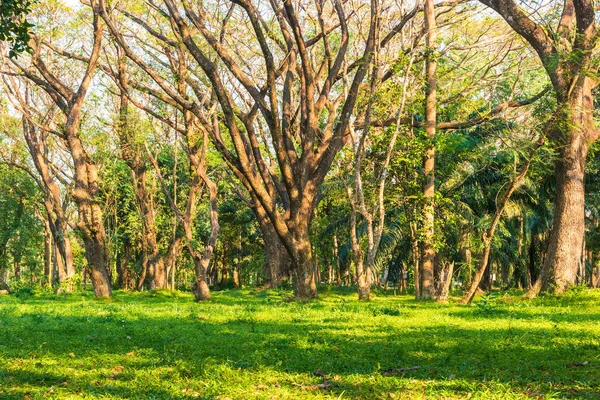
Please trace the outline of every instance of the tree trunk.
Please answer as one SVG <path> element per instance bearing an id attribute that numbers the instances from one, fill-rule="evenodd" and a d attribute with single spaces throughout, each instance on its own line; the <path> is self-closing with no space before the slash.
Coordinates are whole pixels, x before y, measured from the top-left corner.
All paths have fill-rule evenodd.
<path id="1" fill-rule="evenodd" d="M 209 261 L 199 254 L 198 254 L 193 257 L 194 258 L 195 274 L 195 280 L 192 289 L 196 301 L 201 301 L 206 300 L 210 298 L 210 291 L 207 279 L 207 274 Z"/>
<path id="2" fill-rule="evenodd" d="M 419 250 L 419 246 L 418 241 L 413 233 L 413 229 L 411 229 L 411 235 L 413 236 L 412 243 L 412 254 L 414 270 L 415 299 L 420 299 L 420 268 L 419 263 L 420 259 Z"/>
<path id="3" fill-rule="evenodd" d="M 207 278 L 207 273 L 214 251 L 219 231 L 218 211 L 217 200 L 217 185 L 211 181 L 206 173 L 206 166 L 204 156 L 206 149 L 204 146 L 202 160 L 196 170 L 207 187 L 209 192 L 210 214 L 210 221 L 211 231 L 209 239 L 205 246 L 200 259 L 197 255 L 194 257 L 195 263 L 196 280 L 193 290 L 196 301 L 206 300 L 210 297 L 210 293 Z M 204 141 L 206 147 L 208 139 L 205 134 Z"/>
<path id="4" fill-rule="evenodd" d="M 14 276 L 15 280 L 20 280 L 21 276 L 21 271 L 20 260 L 14 260 L 13 263 Z"/>
<path id="5" fill-rule="evenodd" d="M 161 257 L 157 241 L 157 232 L 154 205 L 147 187 L 146 186 L 146 172 L 145 167 L 134 171 L 135 194 L 140 210 L 142 225 L 142 229 L 144 233 L 144 238 L 143 251 L 145 251 L 148 275 L 150 283 L 150 289 L 166 289 L 168 286 L 168 279 L 166 266 L 162 257 Z"/>
<path id="6" fill-rule="evenodd" d="M 274 288 L 278 287 L 283 279 L 290 274 L 292 261 L 279 236 L 273 226 L 262 206 L 256 200 L 253 210 L 258 220 L 261 231 L 264 244 L 265 256 L 265 261 L 264 274 L 270 288 Z"/>
<path id="7" fill-rule="evenodd" d="M 543 268 L 541 290 L 562 293 L 576 282 L 578 268 L 581 257 L 585 228 L 584 168 L 587 151 L 587 144 L 584 138 L 579 135 L 573 134 L 568 147 L 561 149 L 560 159 L 556 163 L 556 193 L 553 225 L 550 233 L 548 249 Z"/>
<path id="8" fill-rule="evenodd" d="M 70 240 L 68 236 L 68 223 L 65 210 L 66 207 L 60 193 L 60 189 L 53 176 L 47 160 L 46 133 L 37 128 L 28 122 L 26 118 L 23 118 L 23 134 L 35 167 L 41 179 L 45 195 L 44 204 L 48 217 L 48 221 L 53 237 L 55 245 L 58 251 L 55 258 L 57 269 L 59 282 L 64 282 L 75 275 L 74 260 Z M 73 287 L 72 283 L 67 285 L 63 285 L 62 289 L 66 291 L 72 291 Z"/>
<path id="9" fill-rule="evenodd" d="M 370 272 L 365 267 L 364 258 L 364 252 L 361 247 L 357 233 L 357 218 L 358 214 L 357 205 L 357 197 L 361 196 L 362 192 L 355 193 L 350 186 L 347 190 L 348 199 L 351 207 L 350 224 L 350 232 L 352 256 L 356 272 L 357 282 L 358 299 L 368 301 L 370 294 L 370 288 L 371 284 L 370 279 Z M 360 179 L 360 171 L 355 171 L 355 190 L 362 191 L 362 187 Z M 354 159 L 359 160 L 358 151 L 361 151 L 360 146 Z M 360 164 L 355 161 L 355 169 L 357 169 Z M 366 224 L 371 223 L 367 219 Z"/>
<path id="10" fill-rule="evenodd" d="M 98 191 L 98 180 L 97 167 L 86 153 L 78 135 L 79 123 L 72 123 L 67 126 L 65 134 L 67 142 L 73 161 L 75 185 L 72 191 L 72 197 L 78 208 L 79 219 L 77 227 L 83 239 L 86 259 L 90 270 L 90 276 L 96 297 L 110 297 L 112 293 L 109 271 L 110 266 L 106 240 L 106 235 L 103 218 L 103 212 L 96 198 Z M 70 113 L 80 115 L 80 109 L 73 109 Z M 69 119 L 76 118 L 71 115 Z"/>
<path id="11" fill-rule="evenodd" d="M 541 276 L 527 293 L 526 297 L 534 297 L 541 290 L 559 294 L 575 284 L 579 265 L 581 261 L 585 231 L 585 200 L 584 171 L 588 148 L 588 140 L 593 141 L 597 135 L 592 114 L 593 109 L 592 82 L 590 78 L 584 77 L 581 84 L 573 88 L 569 98 L 561 102 L 559 97 L 559 106 L 551 133 L 554 147 L 558 149 L 558 158 L 555 163 L 556 190 L 553 222 L 546 254 L 543 265 Z"/>
<path id="12" fill-rule="evenodd" d="M 422 249 L 420 299 L 431 299 L 435 296 L 434 273 L 436 252 L 434 246 L 434 206 L 435 184 L 435 147 L 434 142 L 436 133 L 437 115 L 436 111 L 437 103 L 436 93 L 437 77 L 436 69 L 437 65 L 436 58 L 436 26 L 434 4 L 433 0 L 426 0 L 424 9 L 426 38 L 426 84 L 425 107 L 425 131 L 429 142 L 424 160 L 424 167 L 425 183 L 423 188 L 424 204 L 423 212 L 424 218 L 423 232 L 424 236 L 421 246 Z"/>
<path id="13" fill-rule="evenodd" d="M 314 269 L 312 253 L 308 231 L 308 225 L 305 229 L 299 227 L 300 232 L 297 232 L 294 238 L 294 245 L 297 250 L 298 257 L 294 261 L 294 270 L 292 271 L 294 280 L 294 290 L 296 298 L 301 299 L 310 299 L 318 297 L 316 285 L 314 278 Z"/>
<path id="14" fill-rule="evenodd" d="M 600 288 L 600 260 L 597 260 L 595 256 L 593 254 L 592 259 L 592 270 L 590 274 L 590 287 L 593 288 Z"/>
<path id="15" fill-rule="evenodd" d="M 44 275 L 46 278 L 46 284 L 48 287 L 52 287 L 54 278 L 53 275 L 53 267 L 52 252 L 53 246 L 52 233 L 50 228 L 50 224 L 47 218 L 44 221 L 45 230 L 44 237 Z"/>
<path id="16" fill-rule="evenodd" d="M 175 236 L 171 243 L 170 243 L 165 262 L 168 267 L 168 273 L 171 277 L 171 291 L 175 290 L 175 278 L 177 263 L 182 247 L 183 237 L 179 236 Z"/>
<path id="17" fill-rule="evenodd" d="M 438 302 L 444 303 L 448 301 L 454 270 L 454 262 L 449 262 L 440 272 L 440 288 L 439 295 L 437 299 Z"/>

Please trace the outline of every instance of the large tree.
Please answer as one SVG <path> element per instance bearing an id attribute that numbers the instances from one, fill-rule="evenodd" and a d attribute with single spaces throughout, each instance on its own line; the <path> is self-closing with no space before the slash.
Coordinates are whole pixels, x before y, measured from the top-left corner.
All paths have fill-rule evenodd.
<path id="1" fill-rule="evenodd" d="M 210 88 L 200 88 L 196 78 L 188 80 L 193 84 L 196 100 L 184 97 L 164 85 L 162 79 L 151 71 L 145 70 L 179 106 L 192 111 L 209 131 L 215 146 L 257 203 L 262 207 L 293 261 L 293 276 L 296 295 L 303 299 L 317 296 L 312 250 L 309 239 L 309 229 L 318 199 L 317 194 L 335 156 L 343 146 L 360 86 L 366 74 L 376 37 L 376 19 L 379 13 L 379 1 L 371 0 L 369 29 L 365 36 L 358 36 L 356 45 L 364 49 L 356 53 L 351 52 L 348 17 L 362 11 L 350 9 L 339 1 L 319 2 L 314 15 L 315 26 L 305 27 L 304 10 L 288 1 L 281 3 L 271 1 L 269 9 L 249 0 L 234 1 L 222 22 L 207 14 L 206 5 L 166 0 L 165 7 L 158 7 L 159 15 L 171 24 L 172 33 L 182 42 L 185 49 L 203 73 Z M 246 60 L 231 44 L 237 43 L 225 25 L 233 18 L 248 31 L 247 43 L 257 44 Z M 225 139 L 206 116 L 205 93 L 210 93 L 214 103 L 219 107 L 219 120 L 229 136 Z M 261 149 L 264 145 L 274 149 L 278 170 L 274 174 L 266 167 L 267 161 Z M 119 44 L 126 48 L 125 53 L 140 65 L 140 60 L 121 39 Z M 351 79 L 342 78 L 344 65 L 353 64 Z M 104 17 L 111 26 L 108 10 L 104 4 Z M 335 44 L 329 37 L 332 31 L 338 32 Z M 117 39 L 120 35 L 113 24 L 110 30 Z M 154 37 L 163 36 L 158 29 L 153 29 Z M 262 134 L 269 135 L 267 140 L 259 139 Z M 321 44 L 317 51 L 312 47 Z"/>
<path id="2" fill-rule="evenodd" d="M 78 221 L 77 228 L 83 240 L 86 258 L 90 271 L 95 294 L 99 297 L 111 297 L 111 284 L 109 276 L 109 255 L 103 217 L 103 211 L 98 200 L 99 181 L 98 176 L 98 167 L 88 152 L 83 142 L 80 130 L 82 122 L 84 102 L 89 93 L 93 78 L 96 72 L 102 47 L 103 27 L 98 11 L 98 4 L 92 1 L 92 45 L 89 57 L 89 63 L 79 77 L 74 78 L 65 73 L 60 65 L 54 63 L 51 51 L 43 43 L 43 37 L 37 37 L 29 43 L 33 49 L 30 59 L 30 66 L 25 66 L 15 60 L 11 61 L 15 72 L 8 74 L 22 76 L 47 94 L 62 115 L 62 119 L 53 121 L 54 127 L 43 126 L 42 128 L 55 134 L 63 141 L 71 157 L 74 174 L 74 183 L 71 195 L 78 208 Z M 29 114 L 35 114 L 34 110 Z"/>
<path id="3" fill-rule="evenodd" d="M 592 90 L 596 84 L 593 77 L 592 55 L 597 43 L 598 33 L 596 23 L 595 2 L 591 0 L 565 0 L 558 20 L 553 30 L 548 23 L 536 23 L 531 15 L 550 15 L 553 10 L 545 4 L 533 14 L 513 0 L 479 0 L 484 4 L 499 13 L 513 29 L 528 42 L 538 55 L 552 83 L 557 105 L 553 117 L 549 137 L 557 153 L 555 165 L 556 193 L 554 204 L 554 220 L 542 275 L 529 294 L 534 296 L 540 289 L 561 292 L 575 283 L 578 267 L 581 261 L 585 229 L 584 192 L 584 168 L 589 144 L 598 139 L 599 131 L 594 127 Z"/>

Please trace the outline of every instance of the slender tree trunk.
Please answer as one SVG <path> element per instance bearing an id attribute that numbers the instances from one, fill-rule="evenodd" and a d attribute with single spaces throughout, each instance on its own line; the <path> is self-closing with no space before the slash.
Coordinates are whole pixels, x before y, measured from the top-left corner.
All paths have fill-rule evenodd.
<path id="1" fill-rule="evenodd" d="M 175 236 L 171 242 L 168 249 L 167 253 L 167 257 L 165 262 L 169 269 L 169 274 L 171 278 L 171 291 L 175 290 L 175 280 L 177 264 L 177 261 L 181 252 L 182 248 L 183 237 L 179 236 Z"/>
<path id="2" fill-rule="evenodd" d="M 590 276 L 590 287 L 593 288 L 599 288 L 600 286 L 600 261 L 597 257 L 595 252 L 592 256 L 592 270 Z"/>
<path id="3" fill-rule="evenodd" d="M 421 283 L 420 274 L 420 254 L 419 243 L 417 238 L 417 234 L 415 224 L 411 223 L 410 225 L 411 231 L 412 255 L 414 271 L 415 298 L 418 299 L 420 298 L 421 288 L 420 281 Z"/>
<path id="4" fill-rule="evenodd" d="M 54 182 L 55 189 L 50 188 L 43 177 L 45 188 L 47 192 L 44 202 L 47 214 L 47 223 L 51 231 L 53 244 L 55 251 L 54 263 L 56 267 L 59 282 L 63 283 L 75 275 L 76 271 L 73 262 L 73 255 L 67 229 L 67 222 L 64 216 L 64 211 L 61 205 L 55 203 L 61 199 L 58 193 L 58 188 Z M 68 285 L 62 285 L 61 290 L 69 292 L 74 289 L 71 281 Z M 57 215 L 57 219 L 53 219 L 53 215 Z M 53 189 L 56 195 L 50 193 Z M 38 171 L 43 176 L 39 168 Z"/>
<path id="5" fill-rule="evenodd" d="M 50 226 L 55 244 L 58 250 L 56 260 L 59 282 L 64 282 L 75 275 L 74 259 L 70 240 L 68 234 L 69 227 L 65 210 L 66 207 L 60 193 L 60 189 L 53 176 L 47 160 L 47 149 L 46 140 L 47 134 L 34 126 L 25 118 L 23 118 L 23 134 L 34 165 L 41 179 L 45 195 L 44 204 L 48 217 Z M 72 283 L 68 285 L 63 285 L 62 290 L 69 291 L 73 290 Z"/>
<path id="6" fill-rule="evenodd" d="M 18 281 L 21 277 L 21 274 L 20 261 L 13 261 L 14 278 Z"/>
<path id="7" fill-rule="evenodd" d="M 351 207 L 350 224 L 350 232 L 352 255 L 354 265 L 356 271 L 358 295 L 359 300 L 369 300 L 370 294 L 370 288 L 371 284 L 370 279 L 370 272 L 365 267 L 364 258 L 364 253 L 361 247 L 357 233 L 357 221 L 358 211 L 357 198 L 363 194 L 361 193 L 355 194 L 349 186 L 347 190 L 349 203 Z M 360 178 L 360 171 L 355 171 L 355 190 L 362 191 L 362 186 Z M 358 153 L 355 157 L 355 169 L 361 165 L 356 160 L 360 160 Z M 360 144 L 357 152 L 362 150 Z M 366 221 L 367 225 L 371 221 Z"/>
<path id="8" fill-rule="evenodd" d="M 531 163 L 538 149 L 543 145 L 545 139 L 542 135 L 530 152 L 526 163 L 518 174 L 513 180 L 501 198 L 499 203 L 497 204 L 495 214 L 489 227 L 482 237 L 484 247 L 477 271 L 469 289 L 460 302 L 466 304 L 471 302 L 481 282 L 481 280 L 487 268 L 491 268 L 489 261 L 489 257 L 491 250 L 491 243 L 503 213 L 513 193 L 518 187 L 529 170 Z"/>
<path id="9" fill-rule="evenodd" d="M 44 275 L 46 278 L 46 284 L 48 287 L 52 287 L 53 281 L 53 268 L 52 251 L 53 247 L 52 232 L 50 228 L 50 223 L 46 217 L 44 220 L 45 233 L 44 234 Z"/>
<path id="10" fill-rule="evenodd" d="M 429 143 L 424 160 L 424 167 L 425 183 L 423 188 L 424 204 L 423 214 L 424 218 L 423 227 L 424 238 L 421 245 L 422 249 L 420 298 L 431 299 L 435 297 L 434 274 L 436 252 L 434 246 L 434 222 L 435 168 L 435 147 L 434 142 L 436 134 L 437 115 L 436 111 L 437 103 L 436 93 L 437 77 L 436 69 L 437 65 L 436 56 L 436 28 L 434 4 L 433 0 L 426 0 L 424 9 L 426 37 L 426 71 L 425 128 Z"/>
<path id="11" fill-rule="evenodd" d="M 218 216 L 217 197 L 217 185 L 209 179 L 204 168 L 199 173 L 202 179 L 209 189 L 210 215 L 211 234 L 209 239 L 200 258 L 195 256 L 195 260 L 196 280 L 193 289 L 196 301 L 206 300 L 210 297 L 210 293 L 207 278 L 208 267 L 212 258 L 218 236 L 219 228 Z M 205 142 L 209 139 L 205 136 Z"/>

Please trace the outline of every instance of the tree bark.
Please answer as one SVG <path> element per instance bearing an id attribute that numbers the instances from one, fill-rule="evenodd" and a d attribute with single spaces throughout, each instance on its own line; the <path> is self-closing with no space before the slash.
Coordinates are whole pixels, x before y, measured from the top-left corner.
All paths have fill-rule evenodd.
<path id="1" fill-rule="evenodd" d="M 294 238 L 294 246 L 297 251 L 297 257 L 294 261 L 295 267 L 293 271 L 294 287 L 295 296 L 299 299 L 310 299 L 318 297 L 316 285 L 314 277 L 314 267 L 312 253 L 309 237 L 308 228 L 307 224 L 305 223 L 305 227 L 299 227 Z"/>
<path id="2" fill-rule="evenodd" d="M 446 303 L 448 300 L 450 292 L 454 270 L 454 261 L 448 263 L 441 269 L 440 274 L 440 287 L 439 294 L 436 300 L 441 303 Z"/>
<path id="3" fill-rule="evenodd" d="M 177 265 L 177 261 L 181 252 L 182 248 L 183 237 L 179 236 L 175 233 L 176 236 L 173 238 L 169 246 L 165 263 L 168 267 L 168 274 L 171 278 L 171 291 L 175 290 L 175 280 Z"/>
<path id="4" fill-rule="evenodd" d="M 270 288 L 274 288 L 278 287 L 283 279 L 289 275 L 292 267 L 292 261 L 279 236 L 275 230 L 264 209 L 255 198 L 252 209 L 258 221 L 261 231 L 264 244 L 265 256 L 265 261 L 264 274 Z"/>
<path id="5" fill-rule="evenodd" d="M 576 283 L 577 272 L 582 254 L 583 243 L 585 232 L 585 206 L 584 169 L 588 146 L 584 135 L 578 132 L 574 132 L 568 135 L 566 147 L 561 148 L 556 165 L 556 195 L 554 205 L 554 219 L 549 238 L 549 244 L 543 268 L 541 290 L 560 293 Z M 573 124 L 579 121 L 568 121 Z"/>
<path id="6" fill-rule="evenodd" d="M 52 238 L 53 236 L 48 219 L 49 218 L 45 218 L 44 221 L 45 232 L 44 233 L 44 275 L 46 278 L 46 286 L 52 287 L 54 279 L 53 272 L 53 263 L 52 256 L 53 242 Z"/>
<path id="7" fill-rule="evenodd" d="M 424 202 L 423 214 L 424 218 L 423 227 L 424 238 L 421 244 L 422 254 L 420 280 L 421 278 L 420 293 L 420 299 L 433 299 L 435 295 L 434 275 L 436 252 L 434 246 L 434 229 L 435 219 L 434 214 L 435 178 L 435 143 L 437 116 L 436 110 L 437 104 L 437 76 L 436 69 L 437 65 L 436 42 L 437 31 L 436 26 L 434 4 L 433 0 L 426 0 L 424 9 L 426 37 L 426 85 L 425 108 L 425 130 L 429 143 L 423 163 L 425 179 L 423 190 Z"/>

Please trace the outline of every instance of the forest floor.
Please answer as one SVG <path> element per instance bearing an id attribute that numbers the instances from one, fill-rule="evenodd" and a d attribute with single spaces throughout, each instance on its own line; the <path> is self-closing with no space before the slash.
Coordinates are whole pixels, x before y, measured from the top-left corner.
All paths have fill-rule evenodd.
<path id="1" fill-rule="evenodd" d="M 420 398 L 443 399 L 600 398 L 600 291 L 574 290 L 559 299 L 550 296 L 529 302 L 513 294 L 500 293 L 497 298 L 477 299 L 472 306 L 444 305 L 416 302 L 412 297 L 378 293 L 370 303 L 359 303 L 349 290 L 321 288 L 321 299 L 306 303 L 292 302 L 288 291 L 231 290 L 214 293 L 210 302 L 194 303 L 190 294 L 177 292 L 115 293 L 114 300 L 95 301 L 90 294 L 0 296 L 0 399 L 318 399 L 387 399 Z"/>

